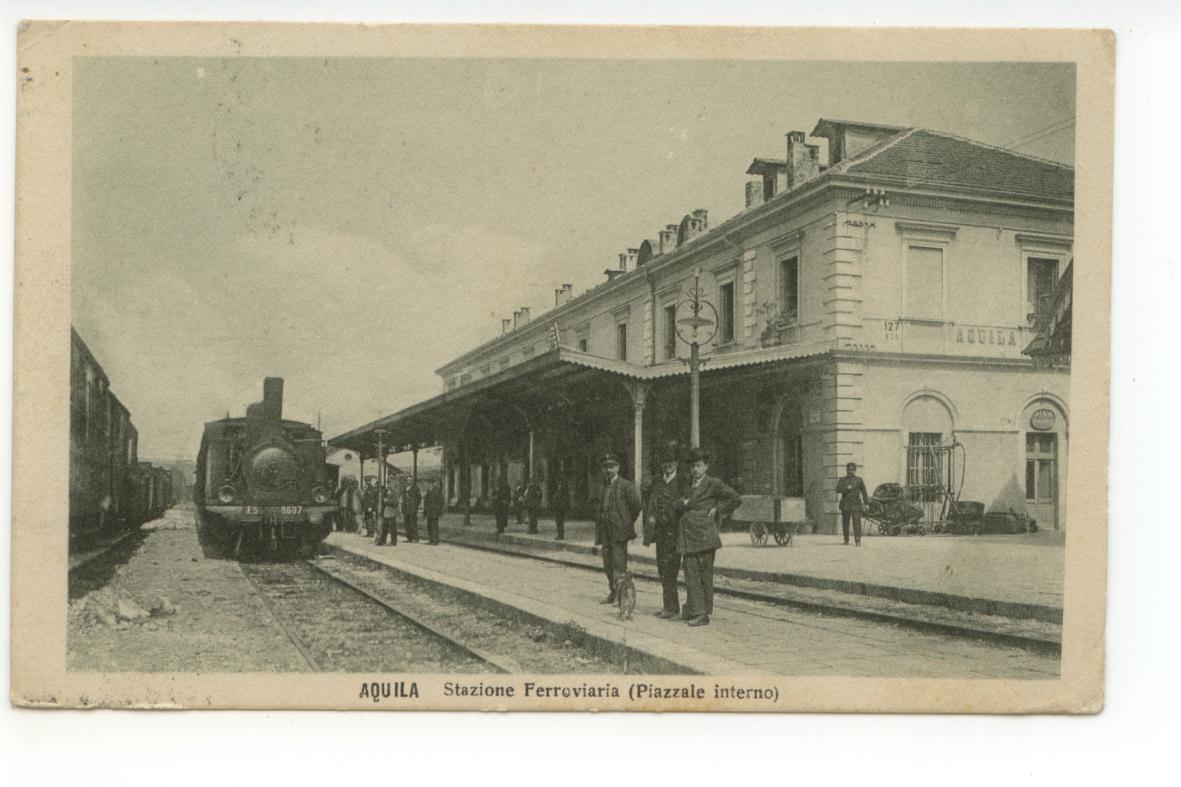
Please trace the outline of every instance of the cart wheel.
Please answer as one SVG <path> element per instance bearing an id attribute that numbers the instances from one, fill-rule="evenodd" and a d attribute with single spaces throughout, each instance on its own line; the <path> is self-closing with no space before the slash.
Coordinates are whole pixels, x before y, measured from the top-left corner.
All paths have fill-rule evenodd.
<path id="1" fill-rule="evenodd" d="M 787 531 L 786 527 L 776 528 L 774 534 L 774 538 L 778 546 L 782 546 L 791 543 L 792 535 Z"/>
<path id="2" fill-rule="evenodd" d="M 750 535 L 752 543 L 756 546 L 761 546 L 765 544 L 767 540 L 767 528 L 760 522 L 754 522 L 751 526 Z"/>

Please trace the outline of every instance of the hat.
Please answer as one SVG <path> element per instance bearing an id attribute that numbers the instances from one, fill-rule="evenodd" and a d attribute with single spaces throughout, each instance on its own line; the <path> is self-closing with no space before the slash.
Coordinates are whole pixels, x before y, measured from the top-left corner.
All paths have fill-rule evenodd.
<path id="1" fill-rule="evenodd" d="M 608 452 L 603 454 L 600 459 L 600 466 L 613 465 L 619 466 L 618 460 L 614 454 Z"/>
<path id="2" fill-rule="evenodd" d="M 687 461 L 691 464 L 697 461 L 702 461 L 706 463 L 710 463 L 711 455 L 707 450 L 699 447 L 695 447 L 690 450 L 687 457 Z"/>
<path id="3" fill-rule="evenodd" d="M 852 469 L 856 469 L 857 467 L 856 463 L 852 462 L 850 462 L 845 465 L 845 470 Z"/>
<path id="4" fill-rule="evenodd" d="M 669 463 L 678 461 L 679 449 L 678 445 L 676 441 L 670 441 L 662 446 L 658 454 L 658 462 L 661 464 Z"/>

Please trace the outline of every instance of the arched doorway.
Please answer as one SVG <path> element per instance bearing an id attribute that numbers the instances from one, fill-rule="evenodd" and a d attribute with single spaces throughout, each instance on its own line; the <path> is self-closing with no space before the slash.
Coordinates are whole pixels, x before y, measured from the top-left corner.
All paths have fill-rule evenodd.
<path id="1" fill-rule="evenodd" d="M 1035 520 L 1039 528 L 1055 530 L 1060 529 L 1064 520 L 1064 514 L 1060 491 L 1065 483 L 1067 443 L 1067 420 L 1064 406 L 1054 399 L 1047 397 L 1034 397 L 1023 410 L 1018 423 L 1023 433 L 1024 463 L 1024 489 L 1026 513 Z"/>

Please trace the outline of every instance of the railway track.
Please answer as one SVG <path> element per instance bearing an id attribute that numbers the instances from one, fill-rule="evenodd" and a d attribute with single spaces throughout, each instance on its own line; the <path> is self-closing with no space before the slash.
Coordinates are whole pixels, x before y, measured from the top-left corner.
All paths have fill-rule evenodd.
<path id="1" fill-rule="evenodd" d="M 630 671 L 628 663 L 594 653 L 584 646 L 581 631 L 530 625 L 508 619 L 494 611 L 476 606 L 448 592 L 427 588 L 364 563 L 330 557 L 289 563 L 241 563 L 239 568 L 263 600 L 272 617 L 312 671 L 339 671 L 445 673 L 468 672 L 501 673 L 545 672 L 606 674 Z"/>
<path id="2" fill-rule="evenodd" d="M 465 642 L 461 635 L 428 623 L 419 615 L 366 588 L 342 567 L 326 568 L 311 560 L 286 563 L 243 563 L 239 566 L 283 633 L 300 654 L 310 671 L 463 672 L 512 672 L 521 670 L 514 662 Z"/>

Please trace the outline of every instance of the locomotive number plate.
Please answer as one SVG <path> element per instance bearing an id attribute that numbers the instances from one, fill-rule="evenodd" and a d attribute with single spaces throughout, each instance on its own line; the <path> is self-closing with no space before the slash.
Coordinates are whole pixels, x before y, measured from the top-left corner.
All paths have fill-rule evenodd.
<path id="1" fill-rule="evenodd" d="M 295 505 L 287 505 L 285 506 L 266 507 L 258 506 L 245 506 L 245 513 L 248 515 L 261 515 L 265 514 L 283 516 L 299 516 L 303 514 L 303 506 Z"/>

